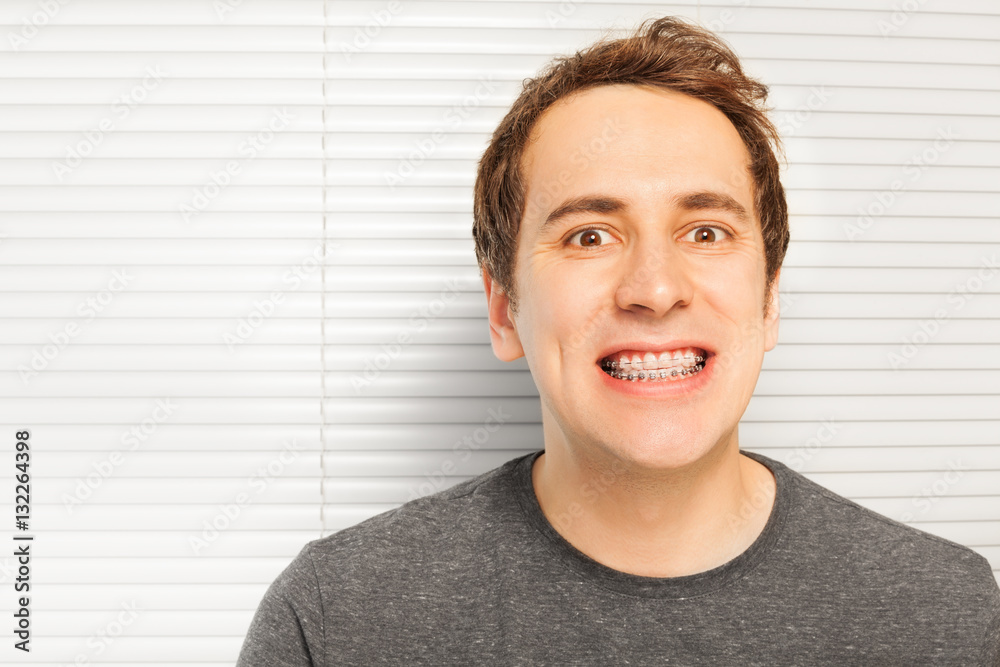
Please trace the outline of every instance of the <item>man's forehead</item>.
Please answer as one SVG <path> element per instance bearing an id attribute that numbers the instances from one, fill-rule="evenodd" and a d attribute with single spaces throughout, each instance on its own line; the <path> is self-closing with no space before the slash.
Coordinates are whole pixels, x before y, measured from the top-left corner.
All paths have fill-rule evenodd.
<path id="1" fill-rule="evenodd" d="M 735 128 L 722 111 L 702 99 L 668 88 L 646 85 L 616 83 L 589 87 L 569 94 L 550 105 L 536 120 L 530 132 L 527 146 L 528 150 L 541 141 L 554 135 L 564 138 L 559 131 L 571 128 L 575 137 L 582 141 L 595 135 L 624 136 L 628 131 L 661 132 L 677 132 L 680 122 L 696 120 L 713 124 L 715 129 L 735 133 Z"/>
<path id="2" fill-rule="evenodd" d="M 701 193 L 701 201 L 687 208 L 707 208 L 699 203 L 718 204 L 725 200 L 723 208 L 753 216 L 749 155 L 735 127 L 723 113 L 706 102 L 681 93 L 646 86 L 610 85 L 580 91 L 554 104 L 537 120 L 523 156 L 522 169 L 526 187 L 525 219 L 541 225 L 573 200 L 587 194 L 625 192 L 646 184 L 655 191 L 671 192 L 673 202 Z"/>

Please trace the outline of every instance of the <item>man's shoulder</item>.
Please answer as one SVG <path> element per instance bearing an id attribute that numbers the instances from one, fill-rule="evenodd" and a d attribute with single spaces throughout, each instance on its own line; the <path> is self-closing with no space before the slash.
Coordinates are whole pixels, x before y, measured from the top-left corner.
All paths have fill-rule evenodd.
<path id="1" fill-rule="evenodd" d="M 411 500 L 398 507 L 371 517 L 359 523 L 308 543 L 304 549 L 317 566 L 336 563 L 338 567 L 364 561 L 366 571 L 375 568 L 406 568 L 430 557 L 437 560 L 447 553 L 457 553 L 474 549 L 506 527 L 518 523 L 519 510 L 512 478 L 513 469 L 530 454 L 509 460 L 500 466 L 441 491 Z"/>
<path id="2" fill-rule="evenodd" d="M 956 584 L 971 594 L 985 594 L 997 586 L 990 563 L 985 557 L 969 547 L 886 516 L 845 497 L 778 462 L 783 469 L 784 479 L 790 484 L 794 503 L 789 507 L 787 520 L 793 528 L 795 545 L 809 549 L 817 561 L 822 561 L 828 568 L 850 570 L 858 576 L 891 584 L 894 579 L 912 589 L 917 582 L 928 588 L 950 588 L 954 594 Z"/>
<path id="3" fill-rule="evenodd" d="M 291 650 L 305 664 L 326 664 L 327 656 L 339 656 L 328 664 L 366 664 L 373 649 L 371 642 L 373 629 L 397 628 L 397 635 L 382 637 L 393 649 L 406 645 L 401 637 L 422 637 L 439 626 L 463 629 L 468 637 L 477 630 L 478 603 L 482 596 L 484 570 L 488 570 L 495 544 L 519 528 L 514 467 L 530 453 L 435 494 L 416 499 L 330 535 L 308 542 L 270 585 L 253 620 L 239 664 L 272 664 L 275 655 L 287 656 Z"/>

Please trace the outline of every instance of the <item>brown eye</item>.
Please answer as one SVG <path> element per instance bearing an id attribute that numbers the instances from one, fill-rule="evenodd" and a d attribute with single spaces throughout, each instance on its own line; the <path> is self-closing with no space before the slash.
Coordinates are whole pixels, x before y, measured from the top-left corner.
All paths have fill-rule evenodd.
<path id="1" fill-rule="evenodd" d="M 686 237 L 698 244 L 707 245 L 711 245 L 731 237 L 730 233 L 726 230 L 720 227 L 712 226 L 704 226 L 695 229 L 687 233 Z"/>
<path id="2" fill-rule="evenodd" d="M 568 242 L 578 247 L 595 248 L 603 245 L 609 242 L 613 242 L 614 238 L 607 232 L 601 229 L 592 228 L 583 230 L 572 235 Z"/>
<path id="3" fill-rule="evenodd" d="M 699 228 L 695 233 L 695 241 L 711 243 L 716 242 L 716 234 L 713 228 L 707 227 Z"/>

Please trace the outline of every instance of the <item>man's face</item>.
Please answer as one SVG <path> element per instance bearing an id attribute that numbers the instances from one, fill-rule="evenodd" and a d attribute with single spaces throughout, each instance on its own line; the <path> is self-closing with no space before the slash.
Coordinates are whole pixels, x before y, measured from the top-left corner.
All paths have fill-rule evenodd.
<path id="1" fill-rule="evenodd" d="M 592 461 L 618 458 L 649 468 L 676 468 L 737 443 L 737 428 L 758 379 L 764 353 L 776 344 L 778 328 L 777 279 L 767 296 L 763 240 L 754 207 L 747 152 L 734 126 L 715 107 L 687 95 L 645 87 L 614 85 L 586 90 L 559 101 L 537 121 L 522 163 L 526 186 L 525 214 L 519 231 L 515 278 L 518 290 L 518 312 L 512 313 L 505 295 L 484 275 L 490 304 L 491 334 L 496 355 L 506 361 L 525 355 L 541 398 L 546 448 L 560 444 Z M 765 295 L 773 300 L 766 319 L 763 310 Z"/>

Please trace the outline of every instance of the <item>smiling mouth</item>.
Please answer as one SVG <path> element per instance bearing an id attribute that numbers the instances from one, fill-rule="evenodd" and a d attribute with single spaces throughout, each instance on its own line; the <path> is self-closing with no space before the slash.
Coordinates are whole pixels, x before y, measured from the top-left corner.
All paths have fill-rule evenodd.
<path id="1" fill-rule="evenodd" d="M 652 352 L 624 351 L 610 355 L 600 360 L 601 369 L 608 375 L 619 380 L 637 382 L 677 382 L 699 373 L 704 367 L 710 355 L 707 351 L 697 348 L 690 347 L 657 354 Z"/>

